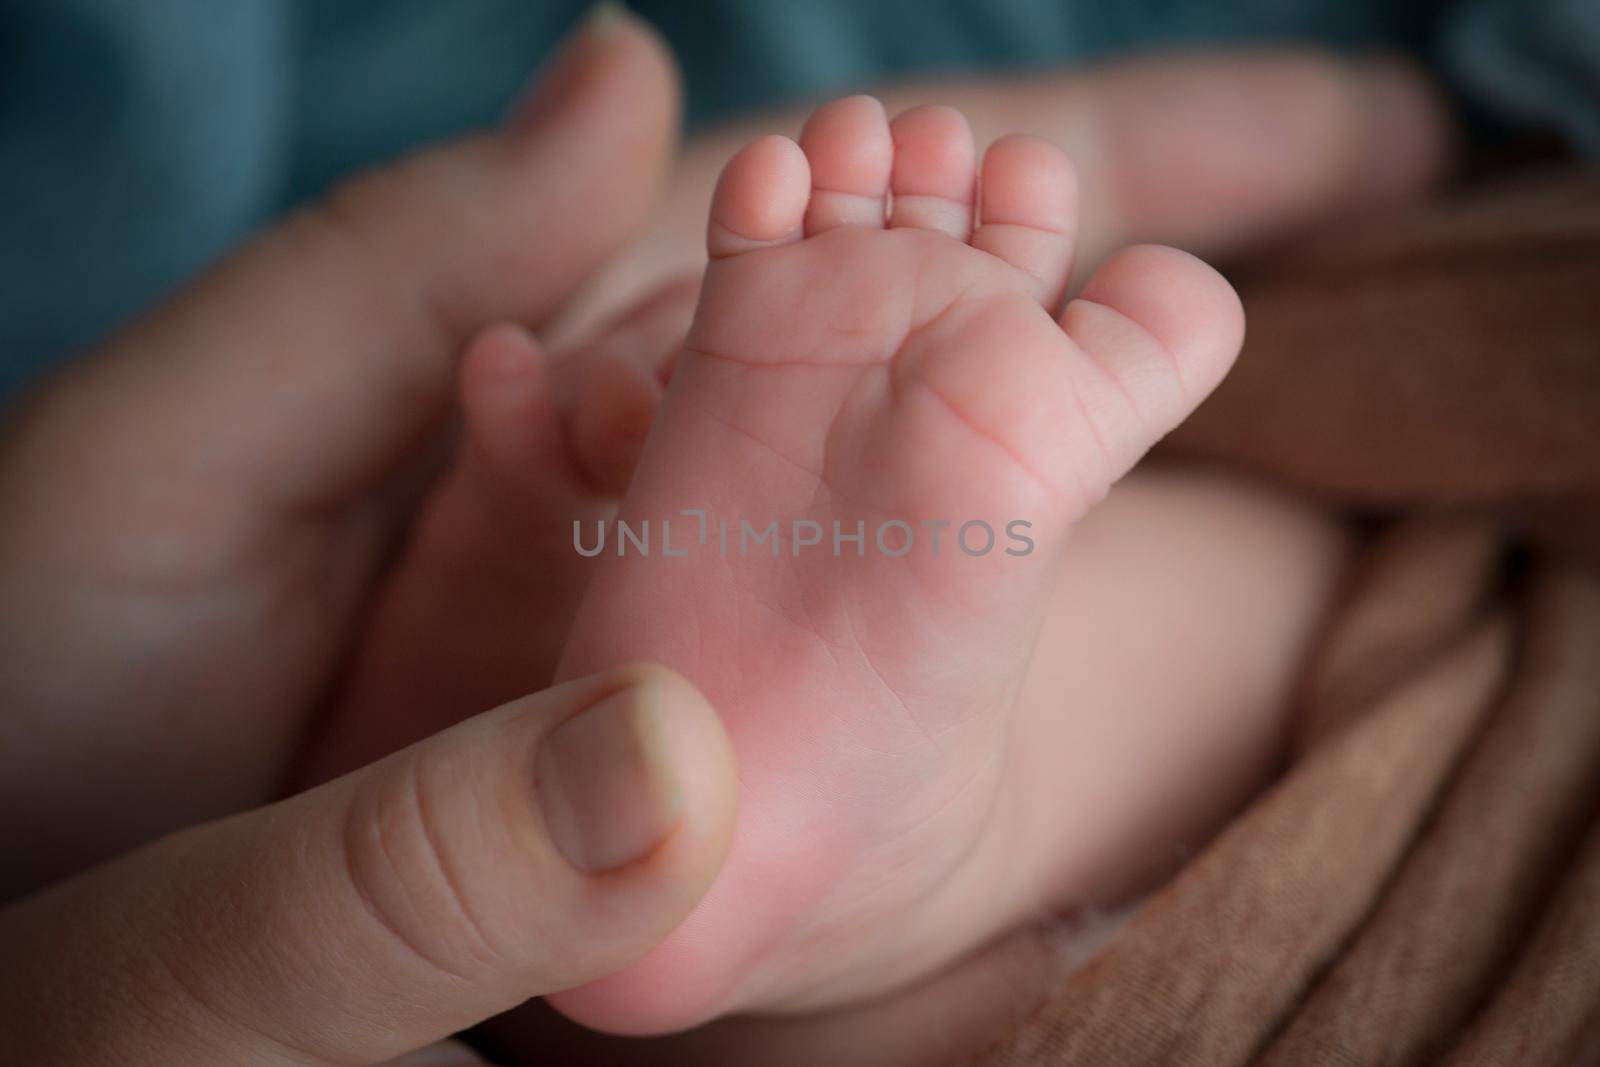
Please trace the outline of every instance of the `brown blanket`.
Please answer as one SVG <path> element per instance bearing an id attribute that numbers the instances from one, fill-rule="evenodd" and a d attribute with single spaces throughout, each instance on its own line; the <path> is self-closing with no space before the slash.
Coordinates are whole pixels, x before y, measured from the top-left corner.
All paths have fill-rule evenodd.
<path id="1" fill-rule="evenodd" d="M 1214 399 L 1168 443 L 1173 451 L 1232 462 L 1370 514 L 1375 529 L 1357 576 L 1306 674 L 1298 752 L 1288 774 L 1136 913 L 1092 963 L 1061 980 L 1020 1026 L 978 1059 L 987 1065 L 1480 1064 L 1563 1067 L 1600 1061 L 1600 173 L 1565 174 L 1477 191 L 1238 275 L 1251 323 L 1244 357 Z"/>

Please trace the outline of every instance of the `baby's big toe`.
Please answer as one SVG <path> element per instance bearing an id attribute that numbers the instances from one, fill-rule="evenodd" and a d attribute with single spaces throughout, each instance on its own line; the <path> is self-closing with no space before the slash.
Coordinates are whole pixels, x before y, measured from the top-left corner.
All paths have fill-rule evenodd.
<path id="1" fill-rule="evenodd" d="M 1236 293 L 1223 277 L 1202 261 L 1178 249 L 1148 245 L 1130 247 L 1109 258 L 1094 274 L 1079 297 L 1067 304 L 1060 325 L 1080 352 L 1071 369 L 1079 398 L 1120 476 L 1161 437 L 1182 422 L 1219 383 L 1236 358 L 1244 336 L 1244 314 Z"/>

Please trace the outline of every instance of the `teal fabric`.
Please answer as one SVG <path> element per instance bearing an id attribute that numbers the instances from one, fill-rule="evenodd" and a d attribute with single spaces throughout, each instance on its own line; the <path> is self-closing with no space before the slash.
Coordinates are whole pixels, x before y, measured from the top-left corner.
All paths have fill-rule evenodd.
<path id="1" fill-rule="evenodd" d="M 247 232 L 351 170 L 500 115 L 529 74 L 582 15 L 582 2 L 501 0 L 0 0 L 0 395 L 85 346 L 168 291 Z M 1485 114 L 1509 123 L 1553 125 L 1590 152 L 1600 152 L 1600 31 L 1597 0 L 1119 0 L 640 0 L 632 6 L 665 33 L 684 66 L 691 126 L 780 100 L 842 91 L 908 74 L 1060 66 L 1170 43 L 1312 40 L 1336 47 L 1397 46 L 1425 55 Z"/>
<path id="2" fill-rule="evenodd" d="M 1600 0 L 1475 0 L 1461 6 L 1444 28 L 1438 53 L 1459 91 L 1487 116 L 1508 127 L 1535 127 L 1561 133 L 1587 157 L 1600 156 Z"/>
<path id="3" fill-rule="evenodd" d="M 280 12 L 270 0 L 167 0 L 146 4 L 74 0 L 42 0 L 32 3 L 0 3 L 0 391 L 9 388 L 102 334 L 124 317 L 160 296 L 249 229 L 281 195 L 289 165 L 291 41 Z"/>

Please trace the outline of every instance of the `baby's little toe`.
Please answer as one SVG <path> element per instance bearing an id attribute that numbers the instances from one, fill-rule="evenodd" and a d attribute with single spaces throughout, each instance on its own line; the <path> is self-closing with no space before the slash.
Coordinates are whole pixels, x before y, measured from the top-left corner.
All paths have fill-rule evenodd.
<path id="1" fill-rule="evenodd" d="M 774 134 L 751 143 L 732 158 L 722 172 L 713 197 L 707 236 L 708 255 L 714 259 L 799 240 L 812 182 L 806 156 L 794 141 Z"/>

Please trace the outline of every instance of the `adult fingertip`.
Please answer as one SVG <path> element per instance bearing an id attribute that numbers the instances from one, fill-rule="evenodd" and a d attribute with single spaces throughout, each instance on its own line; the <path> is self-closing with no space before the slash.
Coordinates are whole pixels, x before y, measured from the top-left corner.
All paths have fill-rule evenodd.
<path id="1" fill-rule="evenodd" d="M 597 2 L 534 78 L 514 106 L 507 121 L 507 129 L 518 138 L 570 120 L 574 106 L 606 79 L 620 78 L 633 92 L 639 108 L 667 107 L 671 112 L 669 125 L 675 128 L 680 99 L 679 79 L 671 51 L 651 25 L 612 0 Z"/>
<path id="2" fill-rule="evenodd" d="M 405 942 L 450 973 L 479 973 L 485 960 L 517 988 L 518 1000 L 587 982 L 625 966 L 649 951 L 689 914 L 717 876 L 731 841 L 736 795 L 731 749 L 716 712 L 690 682 L 666 668 L 641 663 L 602 672 L 505 704 L 350 778 L 348 813 L 338 819 L 355 893 Z"/>
<path id="3" fill-rule="evenodd" d="M 625 968 L 651 951 L 697 907 L 721 869 L 731 838 L 737 797 L 730 745 L 715 711 L 689 681 L 665 668 L 638 664 L 595 674 L 510 702 L 376 763 L 262 811 L 190 832 L 175 875 L 171 857 L 153 856 L 138 866 L 174 888 L 166 900 L 130 904 L 169 924 L 181 909 L 186 926 L 223 931 L 228 950 L 207 953 L 188 977 L 231 1008 L 217 1021 L 242 1048 L 266 1043 L 341 1062 L 380 1062 L 460 1031 L 532 997 L 580 986 Z M 177 993 L 168 997 L 174 1012 L 194 1013 Z M 152 926 L 151 916 L 134 917 L 128 927 Z"/>
<path id="4" fill-rule="evenodd" d="M 588 874 L 614 874 L 636 864 L 655 867 L 645 874 L 671 878 L 698 899 L 716 877 L 731 841 L 737 805 L 737 785 L 731 745 L 717 712 L 693 684 L 675 671 L 655 664 L 631 664 L 601 677 L 620 677 L 624 685 L 577 716 L 562 723 L 544 739 L 538 759 L 541 770 L 563 763 L 564 787 L 570 787 L 575 773 L 585 781 L 562 799 L 588 804 L 581 844 L 570 845 L 585 862 L 573 864 Z M 568 852 L 553 828 L 552 836 L 564 855 Z"/>
<path id="5" fill-rule="evenodd" d="M 541 744 L 537 760 L 537 788 L 546 825 L 558 850 L 584 875 L 610 872 L 639 860 L 653 851 L 679 822 L 682 814 L 681 790 L 664 737 L 668 727 L 661 710 L 660 686 L 645 683 L 613 694 L 556 728 Z"/>

